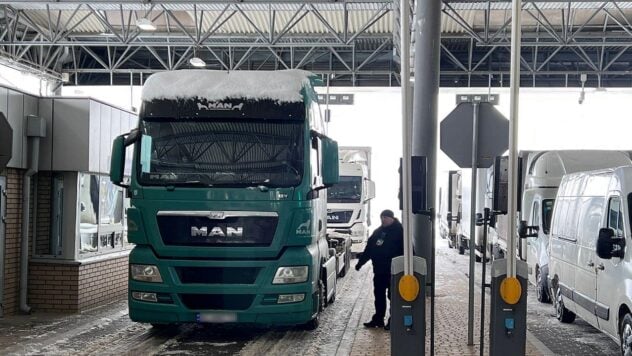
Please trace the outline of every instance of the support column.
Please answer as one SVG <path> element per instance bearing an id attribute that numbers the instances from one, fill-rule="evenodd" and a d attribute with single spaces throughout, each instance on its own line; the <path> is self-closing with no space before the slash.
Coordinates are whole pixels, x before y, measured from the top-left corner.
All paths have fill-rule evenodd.
<path id="1" fill-rule="evenodd" d="M 436 177 L 438 105 L 440 59 L 441 1 L 431 0 L 417 0 L 416 4 L 415 29 L 415 53 L 413 107 L 413 135 L 412 150 L 414 156 L 427 156 L 427 207 L 435 209 L 436 185 Z M 432 251 L 431 221 L 426 215 L 413 215 L 413 229 L 415 254 L 430 262 Z M 428 262 L 428 275 L 430 279 L 434 274 L 434 264 Z"/>

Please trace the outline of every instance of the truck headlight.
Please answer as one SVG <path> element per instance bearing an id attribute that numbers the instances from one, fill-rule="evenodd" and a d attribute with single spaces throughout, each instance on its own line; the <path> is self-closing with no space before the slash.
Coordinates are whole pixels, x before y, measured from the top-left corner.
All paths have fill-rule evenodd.
<path id="1" fill-rule="evenodd" d="M 362 224 L 354 224 L 351 229 L 351 236 L 356 237 L 360 237 L 364 236 L 365 232 L 365 230 Z"/>
<path id="2" fill-rule="evenodd" d="M 286 266 L 284 267 L 279 267 L 276 272 L 275 276 L 273 280 L 273 284 L 284 284 L 299 283 L 307 281 L 308 277 L 308 266 Z"/>
<path id="3" fill-rule="evenodd" d="M 131 278 L 134 280 L 146 282 L 162 283 L 163 281 L 160 274 L 158 267 L 154 265 L 149 265 L 131 264 L 130 267 L 131 274 Z"/>

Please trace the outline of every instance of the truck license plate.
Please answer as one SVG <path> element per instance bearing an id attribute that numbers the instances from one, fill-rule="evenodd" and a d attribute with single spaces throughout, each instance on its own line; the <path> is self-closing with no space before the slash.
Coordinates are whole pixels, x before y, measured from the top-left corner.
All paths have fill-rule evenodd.
<path id="1" fill-rule="evenodd" d="M 234 313 L 197 313 L 196 318 L 197 322 L 204 323 L 228 323 L 237 321 L 237 315 Z"/>

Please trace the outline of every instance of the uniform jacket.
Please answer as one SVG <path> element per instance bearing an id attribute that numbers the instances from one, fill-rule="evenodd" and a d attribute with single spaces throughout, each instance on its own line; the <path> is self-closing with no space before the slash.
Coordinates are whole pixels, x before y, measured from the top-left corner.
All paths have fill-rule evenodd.
<path id="1" fill-rule="evenodd" d="M 368 240 L 364 251 L 358 262 L 358 266 L 362 266 L 370 259 L 373 264 L 374 275 L 390 275 L 391 271 L 391 261 L 393 257 L 399 256 L 403 255 L 403 228 L 400 222 L 396 219 L 391 225 L 382 228 L 382 226 L 375 230 Z"/>

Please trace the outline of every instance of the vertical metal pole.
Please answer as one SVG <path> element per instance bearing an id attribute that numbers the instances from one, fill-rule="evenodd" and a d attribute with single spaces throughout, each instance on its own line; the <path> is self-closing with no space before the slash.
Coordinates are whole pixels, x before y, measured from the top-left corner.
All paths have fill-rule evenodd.
<path id="1" fill-rule="evenodd" d="M 475 265 L 476 223 L 475 225 L 476 217 L 477 181 L 477 168 L 478 124 L 478 114 L 479 104 L 475 102 L 473 104 L 473 108 L 472 155 L 471 190 L 470 215 L 469 259 L 469 285 L 468 308 L 468 345 L 474 345 L 474 293 L 475 271 Z"/>
<path id="2" fill-rule="evenodd" d="M 427 200 L 428 208 L 435 208 L 436 189 L 438 114 L 438 107 L 440 59 L 441 13 L 442 2 L 434 0 L 416 0 L 415 19 L 415 72 L 413 118 L 413 152 L 415 156 L 427 156 Z M 414 220 L 415 250 L 417 255 L 428 261 L 432 262 L 432 242 L 435 237 L 432 233 L 432 226 L 433 220 L 421 215 L 415 215 Z M 431 282 L 435 267 L 433 263 L 428 263 L 427 271 Z"/>
<path id="3" fill-rule="evenodd" d="M 487 246 L 488 230 L 488 226 L 490 219 L 490 209 L 485 207 L 483 217 L 483 248 L 481 280 L 481 309 L 480 332 L 480 338 L 479 355 L 484 356 L 485 330 L 485 305 L 486 283 Z"/>
<path id="4" fill-rule="evenodd" d="M 402 101 L 402 117 L 403 121 L 402 130 L 403 143 L 402 178 L 402 191 L 403 207 L 402 218 L 404 238 L 404 275 L 412 275 L 412 243 L 410 214 L 411 210 L 410 186 L 411 156 L 411 129 L 410 90 L 410 9 L 409 0 L 400 0 L 401 63 L 400 69 Z"/>
<path id="5" fill-rule="evenodd" d="M 521 36 L 521 0 L 512 0 L 512 21 L 511 44 L 510 95 L 509 152 L 508 177 L 509 183 L 508 206 L 508 217 L 507 268 L 507 277 L 516 277 L 516 255 L 515 251 L 516 245 L 516 229 L 515 222 L 517 195 L 517 155 L 519 108 L 520 70 Z"/>

